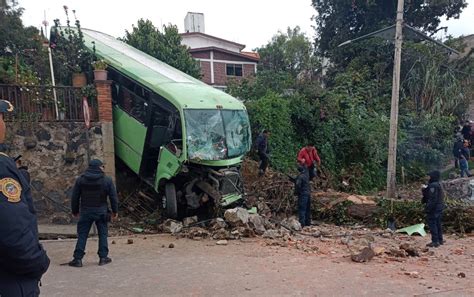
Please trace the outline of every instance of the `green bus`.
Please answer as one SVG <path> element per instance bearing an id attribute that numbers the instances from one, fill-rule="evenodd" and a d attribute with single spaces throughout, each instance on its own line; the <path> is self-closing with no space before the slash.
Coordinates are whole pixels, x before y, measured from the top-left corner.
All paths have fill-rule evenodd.
<path id="1" fill-rule="evenodd" d="M 200 81 L 106 34 L 91 30 L 83 29 L 84 39 L 87 47 L 92 50 L 94 46 L 97 57 L 104 60 L 108 66 L 108 79 L 112 81 L 113 115 L 115 154 L 143 181 L 153 188 L 159 198 L 167 217 L 176 218 L 186 211 L 218 206 L 226 207 L 235 204 L 243 198 L 243 187 L 240 169 L 243 158 L 251 146 L 251 133 L 248 115 L 244 104 L 235 98 Z"/>

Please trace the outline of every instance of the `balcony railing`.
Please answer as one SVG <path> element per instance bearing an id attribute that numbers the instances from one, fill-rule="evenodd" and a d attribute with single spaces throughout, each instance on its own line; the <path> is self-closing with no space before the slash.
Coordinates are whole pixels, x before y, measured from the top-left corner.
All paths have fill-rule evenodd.
<path id="1" fill-rule="evenodd" d="M 34 119 L 37 121 L 60 121 L 71 122 L 84 121 L 83 102 L 83 97 L 81 94 L 81 88 L 58 86 L 54 87 L 50 86 L 24 86 L 0 84 L 0 99 L 9 100 L 14 106 L 14 112 L 6 115 L 6 121 L 22 121 Z M 96 97 L 93 99 L 89 98 L 88 101 L 90 118 L 91 122 L 98 121 L 98 106 Z M 56 106 L 54 98 L 54 91 L 56 95 L 58 114 L 56 114 Z"/>

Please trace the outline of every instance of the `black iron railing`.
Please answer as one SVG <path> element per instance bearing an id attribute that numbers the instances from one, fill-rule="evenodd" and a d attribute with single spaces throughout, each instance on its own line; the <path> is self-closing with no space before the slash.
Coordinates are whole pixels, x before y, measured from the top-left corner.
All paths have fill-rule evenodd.
<path id="1" fill-rule="evenodd" d="M 58 86 L 54 87 L 50 86 L 24 86 L 0 84 L 0 99 L 9 100 L 14 106 L 14 112 L 6 116 L 7 121 L 26 121 L 30 120 L 43 121 L 84 121 L 83 102 L 83 97 L 81 93 L 81 88 Z M 96 98 L 92 99 L 88 97 L 89 112 L 91 122 L 98 121 L 98 106 Z M 56 103 L 54 99 L 56 95 Z"/>

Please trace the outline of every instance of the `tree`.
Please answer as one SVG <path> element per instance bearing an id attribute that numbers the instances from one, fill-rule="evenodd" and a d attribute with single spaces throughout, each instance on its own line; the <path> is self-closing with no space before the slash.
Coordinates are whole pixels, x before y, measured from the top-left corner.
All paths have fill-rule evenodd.
<path id="1" fill-rule="evenodd" d="M 312 0 L 312 4 L 318 13 L 315 18 L 316 24 L 317 37 L 316 41 L 319 53 L 324 55 L 330 57 L 332 62 L 338 64 L 349 54 L 353 57 L 358 55 L 360 52 L 353 52 L 353 49 L 347 48 L 336 48 L 340 43 L 394 24 L 396 13 L 397 1 L 375 0 Z M 461 0 L 424 1 L 414 0 L 407 0 L 404 11 L 404 23 L 429 33 L 434 33 L 437 29 L 440 23 L 441 17 L 452 18 L 458 18 L 461 12 L 467 5 L 467 0 Z"/>
<path id="2" fill-rule="evenodd" d="M 316 77 L 316 73 L 320 65 L 314 54 L 314 48 L 312 43 L 301 31 L 299 27 L 292 28 L 288 28 L 286 32 L 278 32 L 269 43 L 259 48 L 255 49 L 260 56 L 259 69 L 256 76 L 231 83 L 228 89 L 229 93 L 247 100 L 257 99 L 263 96 L 269 91 L 279 94 L 283 94 L 297 90 L 302 91 L 311 89 L 311 93 L 317 93 L 318 92 L 310 87 L 317 85 Z"/>
<path id="3" fill-rule="evenodd" d="M 140 19 L 130 32 L 126 30 L 123 41 L 136 48 L 194 77 L 199 78 L 200 76 L 200 67 L 198 62 L 192 58 L 187 47 L 181 44 L 181 36 L 179 35 L 177 26 L 173 25 L 164 25 L 161 31 L 153 25 L 153 23 L 149 20 Z"/>
<path id="4" fill-rule="evenodd" d="M 259 68 L 262 70 L 269 70 L 277 72 L 288 72 L 295 77 L 303 71 L 314 71 L 318 64 L 314 55 L 313 47 L 311 41 L 301 31 L 299 26 L 292 29 L 288 27 L 286 33 L 278 32 L 267 45 L 256 49 L 260 56 Z"/>
<path id="5" fill-rule="evenodd" d="M 22 22 L 21 17 L 24 9 L 18 7 L 16 1 L 5 1 L 5 7 L 0 8 L 0 82 L 6 83 L 33 84 L 46 83 L 49 78 L 49 71 L 46 52 L 42 45 L 43 38 L 35 27 L 25 27 Z"/>

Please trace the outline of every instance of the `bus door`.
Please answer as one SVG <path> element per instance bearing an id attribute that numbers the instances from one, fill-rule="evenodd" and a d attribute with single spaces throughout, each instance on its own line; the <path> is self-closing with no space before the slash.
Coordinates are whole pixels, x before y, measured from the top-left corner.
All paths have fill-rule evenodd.
<path id="1" fill-rule="evenodd" d="M 152 103 L 150 111 L 149 123 L 143 154 L 141 170 L 141 174 L 145 179 L 151 183 L 153 183 L 157 168 L 160 149 L 160 147 L 170 142 L 172 137 L 173 127 L 172 115 L 171 112 L 153 103 Z"/>

